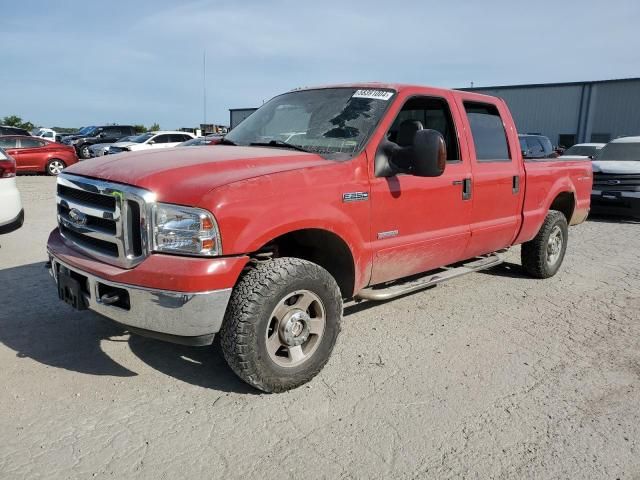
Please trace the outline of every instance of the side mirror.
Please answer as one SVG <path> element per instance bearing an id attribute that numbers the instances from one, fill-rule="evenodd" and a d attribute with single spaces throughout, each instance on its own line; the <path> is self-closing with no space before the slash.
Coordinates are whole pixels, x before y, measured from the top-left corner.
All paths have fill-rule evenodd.
<path id="1" fill-rule="evenodd" d="M 425 129 L 416 131 L 414 138 L 413 145 L 402 147 L 386 139 L 381 142 L 375 157 L 375 177 L 390 177 L 400 173 L 407 173 L 415 176 L 426 177 L 436 177 L 442 175 L 446 166 L 447 152 L 444 138 L 437 130 Z"/>
<path id="2" fill-rule="evenodd" d="M 152 145 L 156 143 L 154 140 L 151 140 L 147 143 L 150 145 Z"/>

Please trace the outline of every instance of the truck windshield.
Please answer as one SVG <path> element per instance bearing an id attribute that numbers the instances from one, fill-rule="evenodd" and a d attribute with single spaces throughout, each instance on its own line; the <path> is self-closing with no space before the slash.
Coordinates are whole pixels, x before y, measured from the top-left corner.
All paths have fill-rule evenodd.
<path id="1" fill-rule="evenodd" d="M 242 122 L 224 138 L 227 142 L 245 146 L 256 145 L 264 145 L 279 148 L 295 148 L 318 154 L 328 159 L 339 160 L 351 158 L 362 149 L 383 115 L 394 94 L 391 90 L 381 89 L 333 88 L 323 89 L 294 91 L 273 98 Z"/>
<path id="2" fill-rule="evenodd" d="M 594 160 L 599 161 L 640 161 L 640 142 L 616 142 L 614 143 L 609 143 L 596 153 Z"/>

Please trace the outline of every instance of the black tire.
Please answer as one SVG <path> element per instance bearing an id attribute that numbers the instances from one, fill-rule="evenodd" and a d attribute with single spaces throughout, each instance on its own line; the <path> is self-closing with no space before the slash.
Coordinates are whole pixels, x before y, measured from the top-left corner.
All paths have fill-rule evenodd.
<path id="1" fill-rule="evenodd" d="M 90 149 L 90 144 L 84 144 L 77 148 L 78 156 L 79 158 L 83 159 L 87 159 L 91 158 L 90 152 L 89 147 Z"/>
<path id="2" fill-rule="evenodd" d="M 66 168 L 66 163 L 59 159 L 53 158 L 48 161 L 45 167 L 45 174 L 52 176 L 57 176 L 62 170 L 62 169 Z"/>
<path id="3" fill-rule="evenodd" d="M 220 337 L 223 354 L 229 366 L 246 383 L 264 392 L 280 392 L 295 388 L 311 380 L 326 364 L 334 347 L 340 328 L 342 313 L 342 298 L 335 280 L 324 268 L 305 260 L 284 257 L 257 264 L 242 277 L 234 288 L 221 330 Z M 309 292 L 320 301 L 323 310 L 324 330 L 315 342 L 312 353 L 299 365 L 282 367 L 275 362 L 267 349 L 270 325 L 281 322 L 275 317 L 276 308 L 298 291 Z"/>
<path id="4" fill-rule="evenodd" d="M 566 218 L 563 213 L 554 210 L 550 210 L 538 233 L 535 238 L 521 245 L 521 262 L 524 270 L 530 275 L 535 278 L 543 279 L 551 277 L 556 274 L 562 263 L 565 255 L 568 239 L 568 226 Z M 550 245 L 550 238 L 553 233 L 554 239 L 559 234 L 561 239 L 561 243 L 559 249 L 553 240 L 554 245 Z"/>

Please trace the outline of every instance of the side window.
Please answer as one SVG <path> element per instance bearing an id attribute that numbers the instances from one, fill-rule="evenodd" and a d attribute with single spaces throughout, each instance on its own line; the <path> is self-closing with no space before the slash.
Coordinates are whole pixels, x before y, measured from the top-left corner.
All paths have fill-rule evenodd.
<path id="1" fill-rule="evenodd" d="M 107 137 L 112 138 L 119 138 L 122 136 L 122 132 L 120 128 L 118 127 L 107 127 L 109 128 L 105 128 L 105 133 Z"/>
<path id="2" fill-rule="evenodd" d="M 464 104 L 471 130 L 476 153 L 476 158 L 478 162 L 507 162 L 511 161 L 506 134 L 502 120 L 495 105 L 471 102 L 465 102 Z"/>
<path id="3" fill-rule="evenodd" d="M 162 135 L 158 135 L 154 138 L 153 139 L 156 144 L 163 143 L 170 143 L 170 135 L 164 134 Z"/>
<path id="4" fill-rule="evenodd" d="M 0 148 L 10 149 L 17 148 L 17 139 L 13 138 L 0 138 Z"/>
<path id="5" fill-rule="evenodd" d="M 421 97 L 415 97 L 407 100 L 387 133 L 387 139 L 401 146 L 411 145 L 416 131 L 423 129 L 434 129 L 443 135 L 447 148 L 447 161 L 459 161 L 460 157 L 457 136 L 448 103 L 443 98 Z"/>
<path id="6" fill-rule="evenodd" d="M 32 138 L 25 137 L 25 138 L 20 139 L 20 147 L 23 148 L 36 148 L 41 147 L 45 144 L 44 143 L 43 141 Z"/>
<path id="7" fill-rule="evenodd" d="M 170 136 L 170 143 L 177 143 L 185 141 L 185 137 L 187 137 L 187 136 L 180 134 L 174 134 Z"/>

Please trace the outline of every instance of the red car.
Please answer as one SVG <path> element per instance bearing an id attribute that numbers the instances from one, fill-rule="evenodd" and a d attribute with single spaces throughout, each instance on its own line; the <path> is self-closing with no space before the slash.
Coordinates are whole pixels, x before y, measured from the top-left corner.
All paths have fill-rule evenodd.
<path id="1" fill-rule="evenodd" d="M 18 172 L 44 172 L 50 175 L 56 176 L 65 168 L 78 162 L 78 158 L 74 148 L 69 146 L 34 137 L 16 136 L 0 136 L 0 148 L 2 148 L 11 156 L 15 159 Z"/>

